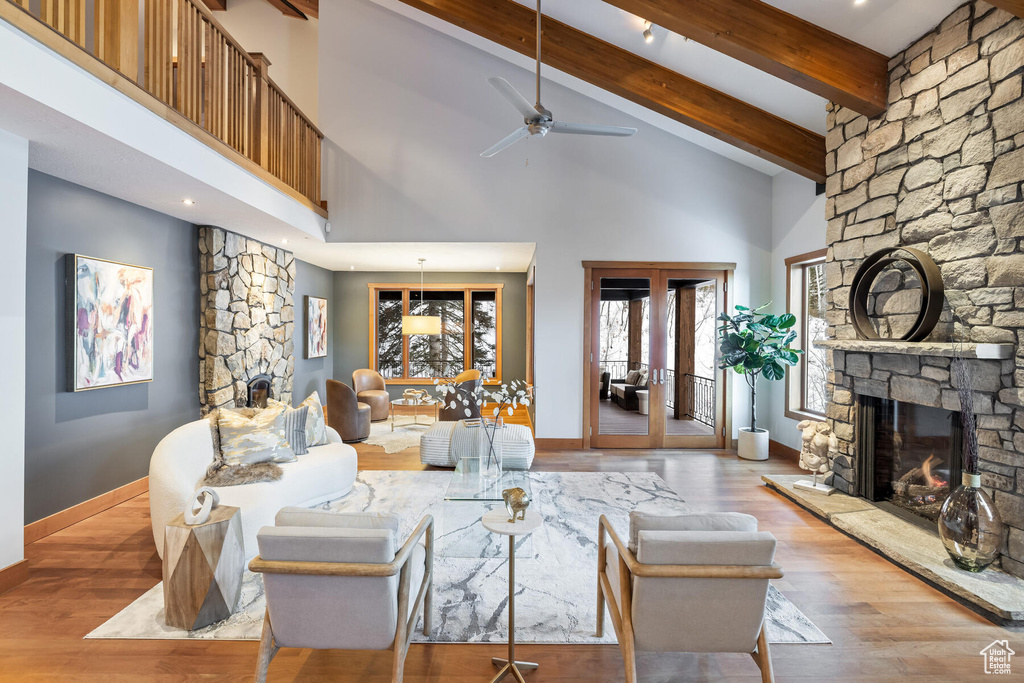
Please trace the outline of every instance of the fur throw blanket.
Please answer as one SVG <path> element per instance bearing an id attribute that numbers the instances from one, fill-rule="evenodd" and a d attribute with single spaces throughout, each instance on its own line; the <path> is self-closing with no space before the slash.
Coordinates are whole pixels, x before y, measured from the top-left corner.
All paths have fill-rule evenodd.
<path id="1" fill-rule="evenodd" d="M 221 445 L 219 426 L 220 409 L 215 409 L 206 416 L 210 426 L 213 443 L 214 459 L 207 471 L 202 485 L 216 487 L 231 486 L 279 480 L 283 475 L 283 471 L 279 465 L 273 462 L 265 462 L 237 465 L 230 465 L 224 460 Z M 234 409 L 247 417 L 253 417 L 258 409 L 246 408 Z"/>

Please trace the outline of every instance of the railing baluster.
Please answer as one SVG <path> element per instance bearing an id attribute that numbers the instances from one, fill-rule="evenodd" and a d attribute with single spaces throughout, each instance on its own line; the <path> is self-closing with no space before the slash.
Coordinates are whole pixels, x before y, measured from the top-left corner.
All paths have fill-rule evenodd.
<path id="1" fill-rule="evenodd" d="M 320 207 L 323 135 L 271 80 L 266 70 L 270 63 L 250 57 L 222 28 L 201 0 L 144 0 L 142 35 L 139 35 L 139 0 L 39 0 L 38 11 L 32 11 L 33 0 L 7 0 L 29 12 L 74 43 L 86 48 L 87 3 L 93 3 L 93 54 L 104 63 L 139 83 L 146 91 L 264 169 Z M 143 50 L 141 71 L 138 56 L 140 39 Z"/>

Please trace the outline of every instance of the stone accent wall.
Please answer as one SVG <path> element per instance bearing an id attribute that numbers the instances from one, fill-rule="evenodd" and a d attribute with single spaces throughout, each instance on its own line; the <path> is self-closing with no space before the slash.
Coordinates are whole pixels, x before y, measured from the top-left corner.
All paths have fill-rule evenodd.
<path id="1" fill-rule="evenodd" d="M 1024 343 L 1024 201 L 1024 100 L 1021 93 L 1024 68 L 1024 21 L 981 0 L 961 6 L 936 29 L 890 60 L 888 112 L 870 119 L 843 107 L 829 105 L 827 116 L 827 265 L 829 338 L 855 339 L 848 309 L 849 285 L 864 256 L 884 247 L 911 246 L 929 253 L 940 266 L 948 300 L 941 321 L 929 341 L 948 342 L 954 333 L 976 342 L 1001 342 L 1016 345 L 1012 361 L 974 360 L 975 402 L 979 418 L 983 479 L 1010 530 L 1002 567 L 1024 577 Z M 855 394 L 869 394 L 959 411 L 947 358 L 898 354 L 831 353 L 829 418 L 840 441 L 833 479 L 839 489 L 856 495 Z M 917 294 L 904 287 L 906 275 L 895 271 L 876 280 L 873 310 L 888 316 L 885 324 L 897 329 L 916 308 Z"/>
<path id="2" fill-rule="evenodd" d="M 199 395 L 203 414 L 217 407 L 244 405 L 247 398 L 247 382 L 256 375 L 267 374 L 273 376 L 273 397 L 291 404 L 294 366 L 294 312 L 293 297 L 296 267 L 292 253 L 213 226 L 199 227 L 201 295 Z"/>

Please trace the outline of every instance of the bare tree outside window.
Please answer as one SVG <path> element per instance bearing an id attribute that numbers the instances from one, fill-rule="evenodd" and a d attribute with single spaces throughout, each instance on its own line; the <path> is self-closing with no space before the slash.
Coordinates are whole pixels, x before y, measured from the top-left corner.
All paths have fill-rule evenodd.
<path id="1" fill-rule="evenodd" d="M 470 367 L 480 370 L 484 379 L 499 379 L 498 338 L 498 317 L 500 313 L 500 292 L 494 289 L 477 289 L 425 290 L 422 295 L 416 288 L 380 289 L 376 291 L 376 324 L 373 332 L 378 371 L 387 379 L 410 379 L 421 380 L 454 377 Z M 442 333 L 438 335 L 409 335 L 407 349 L 402 332 L 402 316 L 406 306 L 410 315 L 427 315 L 440 317 Z M 470 310 L 465 310 L 468 296 Z"/>
<path id="2" fill-rule="evenodd" d="M 715 369 L 717 300 L 716 293 L 716 282 L 711 282 L 696 287 L 695 304 L 695 338 L 694 365 L 695 375 L 709 379 L 715 379 Z"/>
<path id="3" fill-rule="evenodd" d="M 464 369 L 464 292 L 456 292 L 424 292 L 425 301 L 420 301 L 418 292 L 411 293 L 409 308 L 411 315 L 440 316 L 442 335 L 409 335 L 409 377 L 414 378 L 452 378 Z"/>
<path id="4" fill-rule="evenodd" d="M 818 348 L 813 342 L 826 339 L 827 324 L 825 319 L 826 297 L 825 266 L 824 261 L 803 266 L 803 275 L 805 302 L 805 335 L 803 361 L 804 399 L 803 409 L 817 413 L 824 413 L 827 405 L 826 379 L 827 375 L 827 354 L 825 349 Z"/>

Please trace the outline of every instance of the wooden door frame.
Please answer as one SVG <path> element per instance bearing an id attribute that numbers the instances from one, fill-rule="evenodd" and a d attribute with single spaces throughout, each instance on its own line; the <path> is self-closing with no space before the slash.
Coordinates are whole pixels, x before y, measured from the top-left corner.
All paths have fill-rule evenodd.
<path id="1" fill-rule="evenodd" d="M 617 277 L 649 278 L 652 296 L 649 312 L 653 323 L 655 313 L 653 293 L 658 283 L 659 272 L 656 268 L 642 267 L 604 268 L 583 268 L 589 277 L 585 284 L 586 304 L 584 327 L 586 338 L 584 350 L 584 390 L 588 390 L 600 384 L 599 357 L 592 361 L 592 355 L 600 353 L 599 328 L 594 328 L 594 309 L 600 306 L 600 294 L 595 298 L 592 294 L 600 288 L 594 286 L 598 278 L 613 271 Z M 592 425 L 599 424 L 598 414 L 600 401 L 590 401 L 589 394 L 585 394 L 584 407 L 584 447 L 588 449 L 596 437 L 601 437 L 602 448 L 654 448 L 654 440 L 656 436 L 657 416 L 648 413 L 648 430 L 645 443 L 640 443 L 646 436 L 636 435 L 590 434 Z M 653 335 L 655 331 L 652 324 L 651 329 L 652 336 L 648 338 L 649 349 L 653 352 L 656 347 Z M 649 371 L 654 366 L 649 363 Z"/>
<path id="2" fill-rule="evenodd" d="M 719 449 L 727 447 L 726 435 L 729 428 L 727 417 L 730 412 L 727 408 L 728 398 L 728 370 L 717 370 L 716 388 L 720 387 L 721 391 L 716 391 L 715 402 L 716 421 L 714 435 L 701 437 L 690 435 L 669 435 L 666 428 L 662 431 L 663 437 L 662 448 L 714 448 Z M 697 269 L 693 270 L 660 269 L 659 288 L 667 293 L 669 279 L 687 279 L 706 278 L 706 282 L 715 282 L 716 296 L 721 305 L 716 308 L 721 311 L 728 311 L 728 281 L 732 271 L 724 269 L 718 270 Z M 712 442 L 708 445 L 702 444 L 684 444 L 679 442 L 686 440 L 693 442 L 699 440 Z M 676 382 L 680 380 L 677 367 Z"/>
<path id="3" fill-rule="evenodd" d="M 593 288 L 594 270 L 651 270 L 714 271 L 716 278 L 722 278 L 722 310 L 727 310 L 734 286 L 735 263 L 721 262 L 671 262 L 649 261 L 581 261 L 584 272 L 584 334 L 583 357 L 583 384 L 584 398 L 582 408 L 582 449 L 593 449 L 592 427 L 597 421 L 596 412 L 600 404 L 593 400 L 592 388 L 599 385 L 600 378 L 590 355 L 594 349 Z M 717 448 L 731 448 L 735 446 L 732 436 L 732 396 L 729 390 L 728 374 L 722 370 L 721 382 L 722 420 L 724 431 L 716 429 Z M 649 436 L 653 432 L 649 416 Z M 652 279 L 652 294 L 654 284 Z"/>

